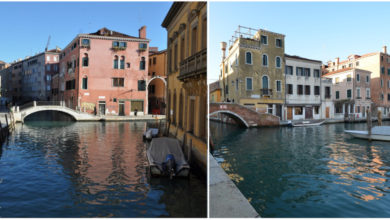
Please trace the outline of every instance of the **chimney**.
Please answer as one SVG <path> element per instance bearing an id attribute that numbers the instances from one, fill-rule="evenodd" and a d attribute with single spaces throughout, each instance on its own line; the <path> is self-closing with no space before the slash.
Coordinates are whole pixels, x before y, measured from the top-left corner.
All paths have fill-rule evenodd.
<path id="1" fill-rule="evenodd" d="M 226 56 L 226 47 L 227 43 L 225 42 L 221 42 L 222 56 L 222 61 L 226 58 L 225 54 Z"/>
<path id="2" fill-rule="evenodd" d="M 387 54 L 387 46 L 383 46 L 383 53 L 386 54 Z"/>
<path id="3" fill-rule="evenodd" d="M 338 56 L 335 60 L 335 66 L 338 66 L 339 64 L 339 58 Z"/>
<path id="4" fill-rule="evenodd" d="M 139 38 L 146 39 L 146 26 L 142 26 L 139 30 Z"/>

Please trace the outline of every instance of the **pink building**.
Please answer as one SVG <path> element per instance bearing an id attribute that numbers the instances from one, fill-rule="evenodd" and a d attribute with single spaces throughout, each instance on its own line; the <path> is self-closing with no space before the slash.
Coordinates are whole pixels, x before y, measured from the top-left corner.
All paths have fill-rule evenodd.
<path id="1" fill-rule="evenodd" d="M 132 115 L 137 111 L 139 115 L 146 114 L 148 105 L 147 97 L 146 84 L 148 80 L 148 67 L 147 63 L 149 56 L 148 48 L 149 41 L 146 37 L 146 27 L 144 26 L 139 29 L 139 36 L 135 37 L 124 34 L 103 28 L 94 33 L 77 35 L 63 50 L 60 56 L 60 75 L 55 79 L 59 81 L 57 99 L 65 102 L 68 107 L 95 114 L 126 115 Z"/>

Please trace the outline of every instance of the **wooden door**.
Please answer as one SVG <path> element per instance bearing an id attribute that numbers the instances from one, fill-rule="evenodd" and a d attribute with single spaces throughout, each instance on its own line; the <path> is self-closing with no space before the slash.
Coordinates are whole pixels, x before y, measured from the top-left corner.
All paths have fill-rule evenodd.
<path id="1" fill-rule="evenodd" d="M 305 119 L 312 119 L 313 117 L 313 108 L 311 107 L 305 107 Z"/>
<path id="2" fill-rule="evenodd" d="M 293 119 L 292 114 L 292 107 L 287 107 L 287 120 L 292 120 Z"/>
<path id="3" fill-rule="evenodd" d="M 326 118 L 329 118 L 330 116 L 330 111 L 329 107 L 326 107 Z"/>

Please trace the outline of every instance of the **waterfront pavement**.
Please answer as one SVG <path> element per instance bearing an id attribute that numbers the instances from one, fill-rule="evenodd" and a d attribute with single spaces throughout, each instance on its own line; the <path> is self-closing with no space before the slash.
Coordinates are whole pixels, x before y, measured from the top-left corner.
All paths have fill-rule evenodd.
<path id="1" fill-rule="evenodd" d="M 210 180 L 209 191 L 210 217 L 213 218 L 238 217 L 244 218 L 248 217 L 251 218 L 260 217 L 259 215 L 249 202 L 243 195 L 233 182 L 219 165 L 212 155 L 209 153 L 209 164 Z"/>

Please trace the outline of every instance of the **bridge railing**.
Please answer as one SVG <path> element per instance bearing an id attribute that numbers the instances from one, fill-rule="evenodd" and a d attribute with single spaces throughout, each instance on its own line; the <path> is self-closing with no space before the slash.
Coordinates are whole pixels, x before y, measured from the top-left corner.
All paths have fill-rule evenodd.
<path id="1" fill-rule="evenodd" d="M 36 101 L 36 106 L 61 106 L 63 102 L 61 101 Z"/>
<path id="2" fill-rule="evenodd" d="M 19 111 L 22 111 L 23 110 L 34 106 L 34 102 L 29 102 L 24 104 L 20 106 L 19 107 Z"/>

